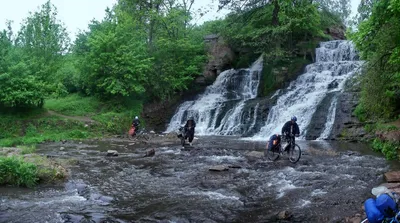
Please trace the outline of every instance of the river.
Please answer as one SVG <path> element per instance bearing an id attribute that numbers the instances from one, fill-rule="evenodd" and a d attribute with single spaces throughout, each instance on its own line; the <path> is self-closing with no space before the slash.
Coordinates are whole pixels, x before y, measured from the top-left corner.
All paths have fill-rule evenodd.
<path id="1" fill-rule="evenodd" d="M 124 140 L 113 140 L 41 144 L 36 152 L 41 154 L 64 159 L 75 159 L 74 165 L 70 167 L 71 173 L 67 182 L 54 185 L 43 185 L 33 189 L 26 189 L 6 187 L 0 188 L 0 222 L 75 222 L 250 222 L 341 222 L 346 217 L 359 213 L 364 200 L 370 196 L 371 189 L 383 181 L 383 173 L 394 167 L 380 155 L 373 152 L 368 146 L 361 143 L 351 143 L 331 141 L 297 141 L 303 151 L 302 157 L 298 163 L 292 165 L 285 156 L 274 162 L 261 158 L 252 157 L 247 155 L 250 151 L 262 151 L 266 142 L 240 140 L 234 137 L 211 137 L 204 136 L 197 140 L 193 146 L 182 149 L 177 141 L 173 144 L 157 145 L 151 144 L 140 146 Z M 220 164 L 230 166 L 229 170 L 220 172 L 209 171 L 210 167 Z M 105 152 L 111 148 L 120 152 L 118 157 L 107 157 Z M 148 148 L 155 148 L 155 155 L 151 157 L 142 157 Z M 277 214 L 285 210 L 290 216 L 286 219 L 278 219 Z"/>

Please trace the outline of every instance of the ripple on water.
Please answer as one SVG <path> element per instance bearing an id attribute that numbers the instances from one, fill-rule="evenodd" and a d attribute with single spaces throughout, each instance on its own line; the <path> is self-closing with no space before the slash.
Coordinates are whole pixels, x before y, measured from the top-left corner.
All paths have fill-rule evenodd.
<path id="1" fill-rule="evenodd" d="M 327 194 L 327 192 L 320 189 L 315 189 L 317 190 L 312 191 L 311 196 L 318 196 Z"/>
<path id="2" fill-rule="evenodd" d="M 199 158 L 204 159 L 208 160 L 206 161 L 216 162 L 233 161 L 245 160 L 244 159 L 244 157 L 232 156 L 227 155 L 223 156 L 214 155 L 210 156 L 199 156 Z"/>
<path id="3" fill-rule="evenodd" d="M 193 196 L 197 196 L 206 197 L 207 199 L 214 200 L 219 200 L 223 201 L 224 200 L 228 200 L 238 202 L 241 204 L 244 202 L 240 201 L 240 197 L 232 195 L 226 195 L 221 192 L 211 191 L 193 191 L 188 194 L 188 195 Z"/>

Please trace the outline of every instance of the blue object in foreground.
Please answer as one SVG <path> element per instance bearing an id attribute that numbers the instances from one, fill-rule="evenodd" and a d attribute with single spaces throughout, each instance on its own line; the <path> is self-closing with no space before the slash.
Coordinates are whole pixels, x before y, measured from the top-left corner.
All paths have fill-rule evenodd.
<path id="1" fill-rule="evenodd" d="M 384 214 L 377 208 L 375 199 L 371 198 L 368 198 L 364 203 L 365 212 L 370 223 L 381 223 L 384 219 Z"/>

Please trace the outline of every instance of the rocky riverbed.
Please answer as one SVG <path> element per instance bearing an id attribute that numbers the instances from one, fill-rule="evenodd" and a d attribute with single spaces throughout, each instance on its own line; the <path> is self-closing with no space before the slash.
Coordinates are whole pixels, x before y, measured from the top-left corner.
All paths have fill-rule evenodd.
<path id="1" fill-rule="evenodd" d="M 298 141 L 303 151 L 302 157 L 298 163 L 292 165 L 285 156 L 274 162 L 267 160 L 261 155 L 266 142 L 246 141 L 233 137 L 203 137 L 196 139 L 193 146 L 182 148 L 176 136 L 153 136 L 147 135 L 138 140 L 112 139 L 97 141 L 51 143 L 40 145 L 36 153 L 59 159 L 77 160 L 69 169 L 70 175 L 66 182 L 55 185 L 40 186 L 34 189 L 20 189 L 5 187 L 0 188 L 0 222 L 241 222 L 343 222 L 350 217 L 362 212 L 361 208 L 365 199 L 371 196 L 371 188 L 383 182 L 383 173 L 396 167 L 374 152 L 366 144 L 355 143 L 316 141 Z M 107 150 L 117 150 L 118 156 L 107 156 Z M 215 172 L 209 170 L 218 167 Z M 153 149 L 154 153 L 148 154 Z"/>

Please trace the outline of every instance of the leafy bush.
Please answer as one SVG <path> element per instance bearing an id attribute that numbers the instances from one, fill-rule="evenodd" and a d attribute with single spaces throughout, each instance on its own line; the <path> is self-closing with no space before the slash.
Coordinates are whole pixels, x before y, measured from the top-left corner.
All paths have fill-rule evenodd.
<path id="1" fill-rule="evenodd" d="M 363 122 L 367 120 L 367 113 L 362 103 L 360 103 L 360 105 L 359 103 L 353 113 L 359 120 Z"/>
<path id="2" fill-rule="evenodd" d="M 0 185 L 7 185 L 22 186 L 31 187 L 35 186 L 38 180 L 37 175 L 37 168 L 34 164 L 25 162 L 21 158 L 13 157 L 0 157 Z"/>
<path id="3" fill-rule="evenodd" d="M 398 143 L 383 141 L 379 139 L 374 139 L 373 143 L 372 144 L 374 150 L 378 152 L 380 152 L 385 155 L 386 159 L 391 160 L 393 160 L 397 158 L 398 156 L 398 149 L 400 148 L 400 144 Z"/>

